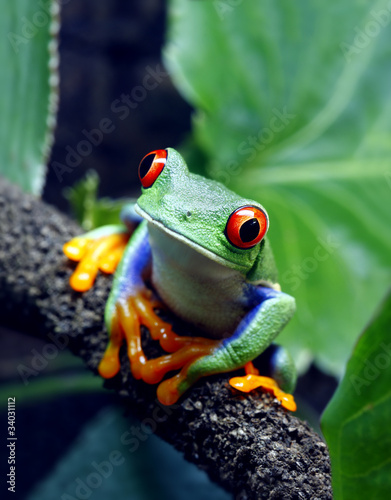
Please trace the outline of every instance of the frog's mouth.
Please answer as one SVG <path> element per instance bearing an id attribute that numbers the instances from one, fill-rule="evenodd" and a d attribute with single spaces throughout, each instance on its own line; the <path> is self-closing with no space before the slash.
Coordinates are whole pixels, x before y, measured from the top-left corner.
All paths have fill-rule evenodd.
<path id="1" fill-rule="evenodd" d="M 164 232 L 189 247 L 213 261 L 218 263 L 226 267 L 245 272 L 246 274 L 247 266 L 232 262 L 224 258 L 217 255 L 210 250 L 202 246 L 185 236 L 173 230 L 168 228 L 162 223 L 154 219 L 146 212 L 136 203 L 134 207 L 136 212 L 150 223 L 157 227 Z"/>

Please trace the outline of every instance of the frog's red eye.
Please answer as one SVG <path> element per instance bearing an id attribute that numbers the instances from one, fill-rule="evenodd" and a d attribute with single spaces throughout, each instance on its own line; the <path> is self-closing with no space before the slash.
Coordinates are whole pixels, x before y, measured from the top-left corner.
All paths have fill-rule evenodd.
<path id="1" fill-rule="evenodd" d="M 138 172 L 141 183 L 144 188 L 148 188 L 152 186 L 162 171 L 165 165 L 167 158 L 167 150 L 155 150 L 146 155 L 141 161 L 139 165 Z"/>
<path id="2" fill-rule="evenodd" d="M 268 219 L 266 213 L 259 208 L 251 206 L 245 206 L 234 211 L 229 218 L 226 226 L 225 233 L 228 240 L 234 246 L 245 249 L 253 247 L 262 240 L 268 228 Z"/>

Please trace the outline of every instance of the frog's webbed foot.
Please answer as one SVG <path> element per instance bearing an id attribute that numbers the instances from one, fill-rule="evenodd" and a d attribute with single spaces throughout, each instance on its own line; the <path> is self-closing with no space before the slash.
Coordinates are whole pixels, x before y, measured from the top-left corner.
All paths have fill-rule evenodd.
<path id="1" fill-rule="evenodd" d="M 245 376 L 234 377 L 229 380 L 230 385 L 239 391 L 247 393 L 255 389 L 260 388 L 272 393 L 281 404 L 285 408 L 291 411 L 296 411 L 296 404 L 292 395 L 284 392 L 280 389 L 276 381 L 272 378 L 259 375 L 259 371 L 254 366 L 252 362 L 248 362 L 244 367 L 246 374 Z"/>
<path id="2" fill-rule="evenodd" d="M 168 372 L 180 369 L 202 356 L 209 354 L 215 348 L 217 341 L 201 337 L 193 337 L 179 336 L 174 333 L 171 325 L 160 318 L 154 311 L 154 307 L 162 307 L 160 303 L 153 299 L 151 291 L 145 290 L 125 299 L 117 301 L 111 325 L 111 332 L 109 344 L 98 368 L 100 374 L 105 378 L 109 378 L 115 375 L 120 369 L 119 358 L 119 350 L 124 339 L 126 340 L 131 370 L 134 378 L 141 379 L 150 384 L 158 384 Z M 168 354 L 154 359 L 148 360 L 142 348 L 140 325 L 144 324 L 148 329 L 152 338 L 159 341 L 161 346 Z"/>
<path id="3" fill-rule="evenodd" d="M 129 239 L 129 234 L 123 226 L 105 226 L 103 227 L 72 239 L 64 245 L 63 250 L 66 256 L 70 259 L 79 263 L 70 278 L 70 284 L 73 289 L 77 291 L 82 292 L 89 290 L 92 286 L 95 280 L 98 270 L 111 274 L 114 272 L 120 260 Z"/>

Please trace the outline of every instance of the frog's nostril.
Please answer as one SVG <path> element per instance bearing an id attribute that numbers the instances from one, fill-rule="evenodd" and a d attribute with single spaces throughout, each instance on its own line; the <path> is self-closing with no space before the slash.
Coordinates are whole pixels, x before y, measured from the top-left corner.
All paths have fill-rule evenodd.
<path id="1" fill-rule="evenodd" d="M 181 215 L 181 219 L 185 222 L 190 221 L 193 214 L 191 210 L 183 209 Z"/>

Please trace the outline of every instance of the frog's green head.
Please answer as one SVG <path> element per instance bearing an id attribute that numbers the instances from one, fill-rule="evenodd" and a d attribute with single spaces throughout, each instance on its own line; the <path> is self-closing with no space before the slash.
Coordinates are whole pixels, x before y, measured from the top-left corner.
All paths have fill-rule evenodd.
<path id="1" fill-rule="evenodd" d="M 240 197 L 218 182 L 190 173 L 184 160 L 176 150 L 167 147 L 167 149 L 154 151 L 145 156 L 139 166 L 139 175 L 142 186 L 142 194 L 137 202 L 136 211 L 150 222 L 179 239 L 199 252 L 224 265 L 238 270 L 247 275 L 252 268 L 263 246 L 262 240 L 268 228 L 268 217 L 264 208 L 258 203 Z"/>

